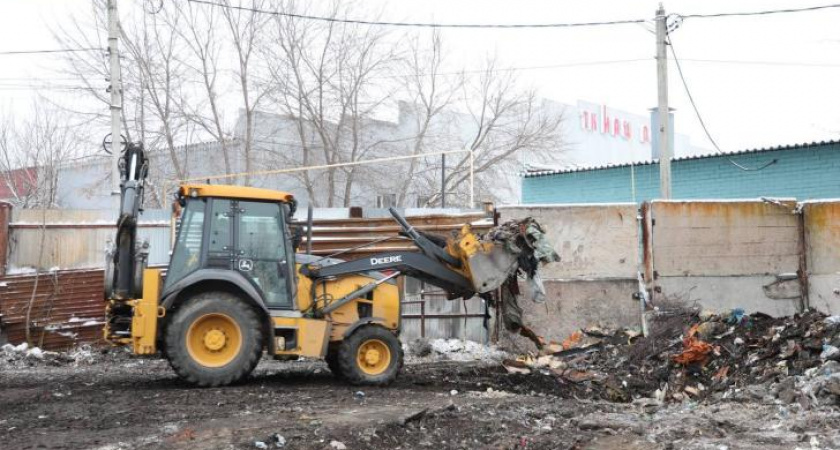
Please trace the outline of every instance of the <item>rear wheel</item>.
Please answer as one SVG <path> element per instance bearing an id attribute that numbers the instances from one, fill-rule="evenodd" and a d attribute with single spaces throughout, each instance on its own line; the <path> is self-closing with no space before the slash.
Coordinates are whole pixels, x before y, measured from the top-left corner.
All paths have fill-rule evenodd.
<path id="1" fill-rule="evenodd" d="M 395 334 L 382 327 L 374 325 L 369 325 L 358 329 L 340 344 L 337 356 L 337 363 L 340 374 L 350 383 L 358 385 L 372 385 L 383 386 L 392 383 L 396 378 L 403 362 L 403 353 L 401 344 Z"/>
<path id="2" fill-rule="evenodd" d="M 171 365 L 178 375 L 189 382 L 201 386 L 216 386 L 225 385 L 239 381 L 248 376 L 256 366 L 262 353 L 263 339 L 260 323 L 257 313 L 238 296 L 225 292 L 206 292 L 194 296 L 183 303 L 168 322 L 165 334 L 165 353 Z"/>
<path id="3" fill-rule="evenodd" d="M 325 358 L 325 362 L 327 363 L 329 369 L 336 378 L 342 379 L 343 377 L 338 361 L 338 347 L 331 345 L 329 349 Z"/>

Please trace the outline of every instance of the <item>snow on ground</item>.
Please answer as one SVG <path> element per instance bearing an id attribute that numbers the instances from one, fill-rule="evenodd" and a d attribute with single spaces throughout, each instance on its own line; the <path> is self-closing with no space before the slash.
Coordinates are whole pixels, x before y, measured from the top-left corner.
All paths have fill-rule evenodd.
<path id="1" fill-rule="evenodd" d="M 499 361 L 511 355 L 493 345 L 487 345 L 468 340 L 452 339 L 418 339 L 404 346 L 408 362 L 425 360 L 480 361 Z"/>
<path id="2" fill-rule="evenodd" d="M 10 367 L 51 366 L 70 365 L 93 364 L 99 360 L 102 353 L 93 349 L 87 345 L 82 345 L 63 352 L 46 351 L 34 346 L 30 346 L 26 343 L 22 343 L 17 345 L 10 344 L 6 344 L 0 347 L 0 367 Z"/>

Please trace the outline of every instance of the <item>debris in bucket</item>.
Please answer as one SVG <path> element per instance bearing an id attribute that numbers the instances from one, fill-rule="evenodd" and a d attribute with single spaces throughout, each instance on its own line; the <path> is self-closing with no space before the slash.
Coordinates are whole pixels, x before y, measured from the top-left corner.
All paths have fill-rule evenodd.
<path id="1" fill-rule="evenodd" d="M 746 314 L 739 309 L 718 314 L 688 310 L 660 311 L 650 319 L 650 335 L 644 338 L 634 329 L 607 330 L 594 326 L 574 332 L 563 343 L 548 343 L 540 353 L 502 361 L 502 366 L 510 375 L 534 377 L 552 377 L 557 384 L 556 391 L 570 397 L 592 397 L 621 402 L 650 397 L 664 401 L 753 398 L 766 394 L 788 403 L 796 401 L 805 407 L 840 402 L 840 321 L 813 310 L 795 316 L 776 318 L 760 313 Z"/>

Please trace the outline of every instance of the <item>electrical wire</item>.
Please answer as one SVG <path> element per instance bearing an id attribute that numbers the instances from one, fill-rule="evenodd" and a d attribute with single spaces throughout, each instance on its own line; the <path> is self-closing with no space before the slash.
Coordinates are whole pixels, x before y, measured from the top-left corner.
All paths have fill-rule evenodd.
<path id="1" fill-rule="evenodd" d="M 105 50 L 101 48 L 77 48 L 75 49 L 63 49 L 41 50 L 15 51 L 8 51 L 0 52 L 0 55 L 21 55 L 36 54 L 59 53 L 79 52 L 99 50 Z"/>
<path id="2" fill-rule="evenodd" d="M 700 14 L 676 14 L 682 18 L 687 19 L 699 18 L 700 19 L 709 18 L 732 17 L 753 16 L 779 14 L 790 13 L 806 12 L 836 8 L 840 8 L 840 4 L 828 4 L 826 5 L 820 5 L 798 8 L 787 8 L 783 9 L 767 10 L 740 12 L 724 13 Z"/>
<path id="3" fill-rule="evenodd" d="M 828 63 L 799 62 L 795 61 L 772 61 L 750 60 L 726 60 L 704 59 L 700 59 L 682 58 L 683 62 L 715 63 L 724 64 L 758 65 L 781 66 L 804 67 L 833 68 L 840 68 L 840 64 Z"/>
<path id="4" fill-rule="evenodd" d="M 689 88 L 685 77 L 682 71 L 680 63 L 675 51 L 673 44 L 669 38 L 668 45 L 671 50 L 679 76 L 690 103 L 701 126 L 706 136 L 718 153 L 724 153 L 720 148 L 715 140 L 711 135 L 701 115 Z M 745 171 L 760 171 L 774 164 L 778 163 L 778 159 L 774 159 L 764 165 L 757 167 L 747 167 L 740 164 L 735 161 L 729 156 L 725 156 L 729 163 L 730 163 L 739 169 Z"/>
<path id="5" fill-rule="evenodd" d="M 394 22 L 362 20 L 298 14 L 281 12 L 220 3 L 203 0 L 188 0 L 188 2 L 243 11 L 300 19 L 337 23 L 381 26 L 404 27 L 449 28 L 490 29 L 543 28 L 564 28 L 618 25 L 644 23 L 646 19 L 635 19 L 608 21 L 590 22 L 550 23 L 515 24 L 476 24 L 454 23 Z"/>

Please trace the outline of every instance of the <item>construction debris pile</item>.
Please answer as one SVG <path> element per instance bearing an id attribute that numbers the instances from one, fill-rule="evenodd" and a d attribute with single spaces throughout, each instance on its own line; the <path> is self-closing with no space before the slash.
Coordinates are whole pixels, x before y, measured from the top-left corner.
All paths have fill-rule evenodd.
<path id="1" fill-rule="evenodd" d="M 637 331 L 628 329 L 610 330 L 592 327 L 574 333 L 565 342 L 548 344 L 538 354 L 503 361 L 504 368 L 515 376 L 546 376 L 556 378 L 558 392 L 570 397 L 595 397 L 617 402 L 646 401 L 657 403 L 691 400 L 755 400 L 797 404 L 806 409 L 817 405 L 840 404 L 840 316 L 828 316 L 812 310 L 792 317 L 775 318 L 759 313 L 746 315 L 741 309 L 718 314 L 681 310 L 659 311 L 651 320 L 649 336 L 644 337 Z"/>

